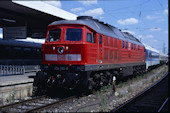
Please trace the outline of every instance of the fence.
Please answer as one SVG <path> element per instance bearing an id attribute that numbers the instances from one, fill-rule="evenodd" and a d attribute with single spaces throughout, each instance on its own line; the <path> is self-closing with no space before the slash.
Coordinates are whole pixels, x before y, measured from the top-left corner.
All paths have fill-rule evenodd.
<path id="1" fill-rule="evenodd" d="M 25 72 L 38 71 L 40 70 L 40 66 L 38 65 L 27 65 L 23 66 L 9 65 L 0 65 L 0 75 L 15 75 L 24 74 Z"/>

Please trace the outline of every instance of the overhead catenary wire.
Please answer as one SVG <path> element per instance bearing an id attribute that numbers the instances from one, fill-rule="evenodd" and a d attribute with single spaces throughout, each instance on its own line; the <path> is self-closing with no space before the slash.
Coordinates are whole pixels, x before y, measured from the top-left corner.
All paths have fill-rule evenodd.
<path id="1" fill-rule="evenodd" d="M 139 4 L 129 6 L 125 7 L 112 10 L 107 10 L 107 12 L 110 11 L 115 11 L 125 9 L 130 8 L 137 7 L 141 5 L 143 5 L 149 2 L 151 0 L 147 0 Z"/>

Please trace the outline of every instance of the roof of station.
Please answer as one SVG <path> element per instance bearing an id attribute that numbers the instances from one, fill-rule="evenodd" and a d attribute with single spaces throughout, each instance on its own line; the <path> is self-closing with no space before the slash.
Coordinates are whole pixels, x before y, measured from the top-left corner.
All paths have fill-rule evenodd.
<path id="1" fill-rule="evenodd" d="M 38 13 L 44 13 L 57 17 L 68 20 L 75 20 L 77 17 L 77 15 L 73 14 L 61 9 L 54 6 L 48 4 L 41 1 L 17 1 L 19 0 L 15 1 L 13 0 L 12 2 L 20 5 L 25 6 L 31 9 L 33 9 L 41 12 Z"/>
<path id="2" fill-rule="evenodd" d="M 4 1 L 0 1 L 0 27 L 7 27 L 13 25 L 15 22 L 15 26 L 20 25 L 19 23 L 22 23 L 23 20 L 23 23 L 27 21 L 35 21 L 33 20 L 47 21 L 48 23 L 59 20 L 75 20 L 77 17 L 77 15 L 70 13 L 61 9 L 48 4 L 41 1 L 30 1 L 10 0 L 6 0 Z"/>

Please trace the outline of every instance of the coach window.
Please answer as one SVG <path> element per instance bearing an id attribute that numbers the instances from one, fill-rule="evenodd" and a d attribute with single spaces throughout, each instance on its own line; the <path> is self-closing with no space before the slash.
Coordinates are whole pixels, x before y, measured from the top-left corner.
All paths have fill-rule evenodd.
<path id="1" fill-rule="evenodd" d="M 101 46 L 102 42 L 102 36 L 100 34 L 99 39 L 99 43 Z"/>
<path id="2" fill-rule="evenodd" d="M 122 43 L 122 48 L 124 48 L 124 40 Z"/>
<path id="3" fill-rule="evenodd" d="M 54 41 L 59 41 L 61 32 L 61 29 L 56 29 L 52 30 L 49 30 L 47 41 L 51 42 Z"/>
<path id="4" fill-rule="evenodd" d="M 2 58 L 7 59 L 8 58 L 12 58 L 12 53 L 13 55 L 12 50 L 12 48 L 7 46 L 0 45 L 0 50 L 2 54 L 0 54 L 0 60 Z"/>
<path id="5" fill-rule="evenodd" d="M 94 43 L 95 43 L 95 40 L 93 32 L 92 33 L 88 33 L 87 31 L 87 42 Z"/>
<path id="6" fill-rule="evenodd" d="M 69 41 L 81 41 L 82 37 L 82 29 L 78 29 L 68 28 L 66 32 L 66 40 Z"/>
<path id="7" fill-rule="evenodd" d="M 126 41 L 126 49 L 128 44 Z"/>
<path id="8" fill-rule="evenodd" d="M 22 58 L 22 48 L 20 47 L 13 47 L 13 58 L 16 59 Z"/>
<path id="9" fill-rule="evenodd" d="M 24 48 L 24 55 L 25 55 L 24 59 L 29 59 L 32 55 L 31 48 Z"/>
<path id="10" fill-rule="evenodd" d="M 149 53 L 149 58 L 151 58 L 151 53 Z"/>

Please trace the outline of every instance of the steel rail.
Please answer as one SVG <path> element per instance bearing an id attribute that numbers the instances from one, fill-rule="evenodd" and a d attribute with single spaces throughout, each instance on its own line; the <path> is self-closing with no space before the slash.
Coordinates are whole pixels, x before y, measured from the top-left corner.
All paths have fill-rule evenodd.
<path id="1" fill-rule="evenodd" d="M 40 100 L 45 98 L 46 96 L 43 95 L 43 96 L 38 97 L 26 100 L 25 100 L 18 102 L 10 104 L 4 105 L 5 106 L 0 106 L 0 111 L 4 111 L 6 109 L 13 108 L 20 105 L 24 105 L 26 103 L 35 101 Z"/>
<path id="2" fill-rule="evenodd" d="M 75 99 L 75 96 L 70 96 L 72 97 L 65 98 L 55 102 L 41 106 L 35 108 L 30 110 L 25 111 L 24 113 L 36 112 L 41 111 L 44 109 L 48 109 L 52 107 L 53 106 L 57 107 L 58 106 L 69 101 L 73 101 L 71 100 Z"/>
<path id="3" fill-rule="evenodd" d="M 168 101 L 169 99 L 169 97 L 167 97 L 167 98 L 161 106 L 158 111 L 158 112 L 162 112 L 161 111 Z"/>
<path id="4" fill-rule="evenodd" d="M 147 92 L 158 84 L 165 78 L 168 76 L 169 72 L 167 72 L 162 78 L 152 85 L 137 95 L 133 97 L 124 103 L 112 110 L 111 111 L 111 112 L 115 112 L 119 110 L 125 106 L 133 101 L 143 95 Z"/>

